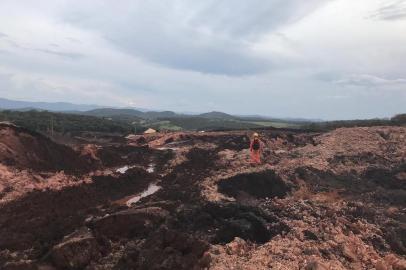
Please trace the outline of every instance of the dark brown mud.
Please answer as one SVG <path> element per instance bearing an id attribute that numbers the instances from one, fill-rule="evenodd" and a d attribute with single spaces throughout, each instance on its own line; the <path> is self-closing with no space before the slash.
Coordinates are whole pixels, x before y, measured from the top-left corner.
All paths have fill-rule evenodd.
<path id="1" fill-rule="evenodd" d="M 247 174 L 240 174 L 236 176 L 226 179 L 222 180 L 218 183 L 219 191 L 233 197 L 238 197 L 242 193 L 246 193 L 256 198 L 263 198 L 261 199 L 277 197 L 281 198 L 285 197 L 290 190 L 291 189 L 288 184 L 272 171 L 266 171 L 264 172 L 255 173 Z"/>

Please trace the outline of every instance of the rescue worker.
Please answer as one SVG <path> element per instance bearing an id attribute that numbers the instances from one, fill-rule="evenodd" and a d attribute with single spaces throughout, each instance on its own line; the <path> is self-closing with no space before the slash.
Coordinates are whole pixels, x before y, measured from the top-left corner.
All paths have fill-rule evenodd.
<path id="1" fill-rule="evenodd" d="M 262 163 L 261 162 L 261 152 L 262 148 L 260 138 L 259 140 L 259 135 L 258 133 L 254 133 L 253 135 L 253 139 L 251 141 L 250 145 L 251 163 L 258 164 Z"/>

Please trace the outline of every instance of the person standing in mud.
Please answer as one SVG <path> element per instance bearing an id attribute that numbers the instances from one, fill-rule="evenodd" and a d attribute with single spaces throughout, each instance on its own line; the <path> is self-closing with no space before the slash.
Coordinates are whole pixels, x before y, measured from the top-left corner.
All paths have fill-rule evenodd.
<path id="1" fill-rule="evenodd" d="M 259 140 L 259 135 L 258 133 L 254 133 L 253 135 L 253 139 L 251 140 L 250 147 L 251 163 L 256 164 L 260 164 L 261 162 L 261 152 L 262 148 L 260 138 Z"/>

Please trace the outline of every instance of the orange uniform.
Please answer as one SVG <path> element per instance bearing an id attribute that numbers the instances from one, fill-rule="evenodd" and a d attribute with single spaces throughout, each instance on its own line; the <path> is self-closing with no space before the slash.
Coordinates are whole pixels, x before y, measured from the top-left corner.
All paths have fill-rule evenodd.
<path id="1" fill-rule="evenodd" d="M 253 163 L 260 164 L 261 162 L 261 145 L 260 140 L 256 137 L 251 141 L 250 146 L 251 162 Z"/>

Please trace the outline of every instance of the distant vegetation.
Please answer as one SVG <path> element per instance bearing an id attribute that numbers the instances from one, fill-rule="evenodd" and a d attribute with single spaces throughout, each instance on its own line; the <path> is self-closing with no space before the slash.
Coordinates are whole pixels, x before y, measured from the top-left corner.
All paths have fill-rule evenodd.
<path id="1" fill-rule="evenodd" d="M 193 117 L 181 117 L 161 119 L 171 123 L 174 126 L 180 127 L 186 130 L 215 130 L 238 129 L 242 129 L 257 128 L 261 126 L 259 125 L 248 122 L 242 121 L 222 119 L 211 119 L 200 117 Z"/>
<path id="2" fill-rule="evenodd" d="M 55 113 L 44 111 L 37 111 L 33 110 L 24 112 L 20 111 L 14 111 L 6 110 L 4 111 L 0 111 L 0 121 L 8 121 L 20 126 L 33 130 L 46 133 L 53 131 L 61 133 L 84 131 L 104 132 L 115 133 L 129 133 L 134 131 L 134 126 L 128 124 L 124 122 L 113 121 L 98 117 L 60 113 Z"/>
<path id="3" fill-rule="evenodd" d="M 170 111 L 156 112 L 152 111 L 148 112 L 144 112 L 132 109 L 113 109 L 107 108 L 105 109 L 97 109 L 85 112 L 76 112 L 79 114 L 89 115 L 107 118 L 117 121 L 126 122 L 133 125 L 137 124 L 142 127 L 146 128 L 150 127 L 159 130 L 168 130 L 172 131 L 185 130 L 210 130 L 247 129 L 265 127 L 274 127 L 297 128 L 304 122 L 290 121 L 260 117 L 249 117 L 235 116 L 220 112 L 215 111 L 196 115 L 188 115 L 175 113 Z"/>
<path id="4" fill-rule="evenodd" d="M 380 119 L 358 120 L 350 120 L 332 121 L 312 123 L 308 123 L 301 126 L 300 128 L 313 130 L 318 131 L 327 131 L 343 127 L 359 127 L 382 126 L 406 126 L 406 114 L 400 114 L 395 116 L 390 119 Z"/>
<path id="5" fill-rule="evenodd" d="M 300 119 L 292 120 L 275 119 L 263 117 L 254 117 L 234 116 L 220 112 L 212 112 L 193 116 L 177 114 L 172 112 L 145 112 L 129 109 L 96 109 L 91 111 L 81 112 L 59 113 L 53 112 L 32 110 L 28 111 L 14 111 L 8 110 L 0 111 L 0 121 L 8 121 L 20 126 L 45 133 L 56 132 L 63 133 L 89 131 L 90 132 L 102 132 L 126 134 L 131 133 L 140 133 L 149 128 L 153 128 L 160 131 L 165 130 L 171 131 L 188 130 L 224 130 L 251 129 L 272 127 L 277 128 L 285 128 L 302 129 L 318 131 L 327 131 L 342 127 L 406 125 L 406 114 L 401 114 L 389 119 L 354 120 L 342 121 L 314 122 L 306 122 Z"/>
<path id="6" fill-rule="evenodd" d="M 141 119 L 155 119 L 168 117 L 172 117 L 181 116 L 171 111 L 167 111 L 159 112 L 155 111 L 143 112 L 138 110 L 132 109 L 120 109 L 108 108 L 104 108 L 102 109 L 96 109 L 88 111 L 82 112 L 76 112 L 79 114 L 95 116 L 102 117 L 125 117 L 132 120 L 133 121 Z"/>

